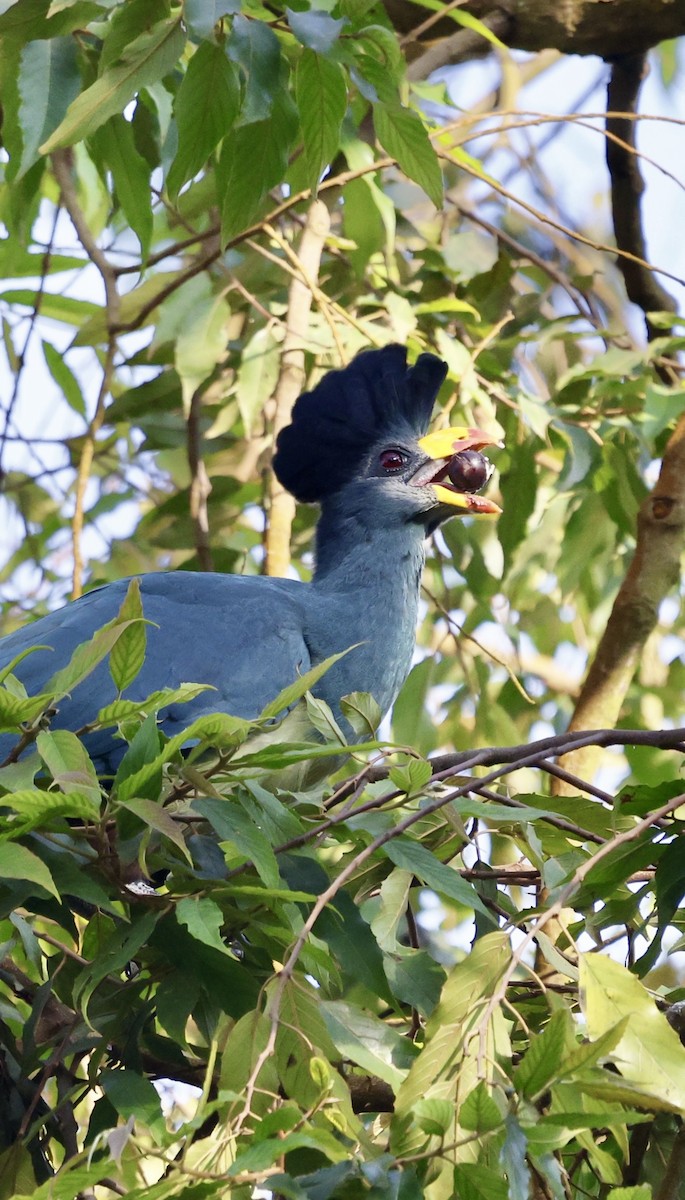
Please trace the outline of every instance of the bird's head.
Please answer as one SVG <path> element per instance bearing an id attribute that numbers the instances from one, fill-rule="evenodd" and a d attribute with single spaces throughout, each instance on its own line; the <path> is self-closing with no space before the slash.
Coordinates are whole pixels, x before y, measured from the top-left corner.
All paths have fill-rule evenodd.
<path id="1" fill-rule="evenodd" d="M 480 451 L 498 440 L 478 430 L 461 426 L 427 433 L 434 402 L 447 370 L 446 364 L 430 353 L 421 354 L 414 366 L 407 367 L 405 347 L 394 345 L 361 353 L 344 369 L 329 372 L 311 392 L 303 394 L 294 406 L 291 424 L 279 433 L 273 467 L 280 482 L 298 501 L 326 503 L 329 498 L 345 494 L 346 500 L 359 514 L 367 510 L 374 521 L 422 524 L 429 533 L 450 516 L 496 514 L 501 510 L 494 502 L 478 494 L 489 478 L 490 467 Z"/>

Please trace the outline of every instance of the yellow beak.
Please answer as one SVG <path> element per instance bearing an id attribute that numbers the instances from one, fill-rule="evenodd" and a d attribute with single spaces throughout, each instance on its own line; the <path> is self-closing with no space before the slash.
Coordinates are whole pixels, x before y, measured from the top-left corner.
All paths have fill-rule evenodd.
<path id="1" fill-rule="evenodd" d="M 451 485 L 447 473 L 450 462 L 457 455 L 465 450 L 478 450 L 490 446 L 501 446 L 502 442 L 478 429 L 466 427 L 453 427 L 432 432 L 419 439 L 418 445 L 428 458 L 445 464 L 432 475 L 423 481 L 432 487 L 440 502 L 472 515 L 497 515 L 501 513 L 501 509 L 495 502 L 477 494 L 461 492 Z"/>

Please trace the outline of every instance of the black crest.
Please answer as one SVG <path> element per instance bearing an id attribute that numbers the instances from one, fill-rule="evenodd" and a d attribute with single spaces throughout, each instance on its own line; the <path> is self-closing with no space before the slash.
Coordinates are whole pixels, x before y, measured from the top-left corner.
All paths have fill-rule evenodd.
<path id="1" fill-rule="evenodd" d="M 276 475 L 283 486 L 301 502 L 315 502 L 334 492 L 355 477 L 372 446 L 383 439 L 400 441 L 419 438 L 426 433 L 435 399 L 447 372 L 446 364 L 432 354 L 422 354 L 413 367 L 407 367 L 405 346 L 394 344 L 381 349 L 361 352 L 346 368 L 329 372 L 311 392 L 301 395 L 294 406 L 291 424 L 279 433 L 273 465 Z"/>

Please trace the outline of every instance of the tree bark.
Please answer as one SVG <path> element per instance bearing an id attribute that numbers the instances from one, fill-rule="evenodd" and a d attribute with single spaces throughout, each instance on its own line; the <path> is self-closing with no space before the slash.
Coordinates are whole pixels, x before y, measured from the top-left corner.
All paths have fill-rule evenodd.
<path id="1" fill-rule="evenodd" d="M 425 58 L 423 77 L 431 71 L 464 59 L 459 47 L 462 35 L 472 40 L 473 33 L 458 24 L 459 11 L 474 16 L 496 30 L 497 34 L 509 47 L 530 51 L 555 49 L 567 54 L 596 55 L 606 58 L 645 51 L 663 41 L 685 34 L 685 0 L 530 0 L 470 0 L 458 5 L 444 5 L 445 9 L 454 8 L 456 13 L 431 14 L 401 0 L 384 0 L 384 5 L 395 28 L 403 37 L 405 53 L 409 61 Z M 490 49 L 490 43 L 483 39 L 485 48 Z"/>

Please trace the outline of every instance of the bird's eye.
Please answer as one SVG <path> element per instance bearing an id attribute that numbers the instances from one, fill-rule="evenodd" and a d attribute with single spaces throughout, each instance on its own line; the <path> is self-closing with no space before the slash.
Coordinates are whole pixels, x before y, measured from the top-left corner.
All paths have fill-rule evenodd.
<path id="1" fill-rule="evenodd" d="M 406 464 L 408 460 L 408 456 L 402 451 L 396 448 L 384 449 L 380 454 L 379 460 L 383 470 L 389 473 L 394 473 L 400 471 Z"/>

